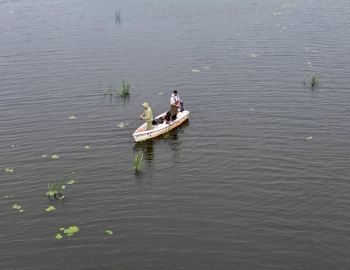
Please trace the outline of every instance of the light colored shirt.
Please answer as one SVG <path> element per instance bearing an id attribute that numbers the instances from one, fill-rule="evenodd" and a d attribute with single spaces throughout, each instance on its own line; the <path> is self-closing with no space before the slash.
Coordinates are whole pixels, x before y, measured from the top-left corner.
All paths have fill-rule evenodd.
<path id="1" fill-rule="evenodd" d="M 177 106 L 177 105 L 180 101 L 180 99 L 178 95 L 175 96 L 173 93 L 170 99 L 170 104 L 176 106 Z"/>

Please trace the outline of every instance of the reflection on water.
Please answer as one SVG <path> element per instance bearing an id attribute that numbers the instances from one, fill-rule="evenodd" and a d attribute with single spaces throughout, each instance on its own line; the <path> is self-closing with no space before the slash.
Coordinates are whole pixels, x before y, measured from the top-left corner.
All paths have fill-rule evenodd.
<path id="1" fill-rule="evenodd" d="M 118 25 L 122 24 L 121 23 L 121 13 L 120 9 L 118 10 L 116 10 L 115 13 L 115 23 Z"/>
<path id="2" fill-rule="evenodd" d="M 0 1 L 0 178 L 0 242 L 3 247 L 0 253 L 0 269 L 88 269 L 233 269 L 332 269 L 349 268 L 350 260 L 346 253 L 350 249 L 349 158 L 349 92 L 350 56 L 347 52 L 350 34 L 349 16 L 350 4 L 349 0 L 325 1 L 288 0 L 284 6 L 279 0 L 167 1 L 155 0 L 139 1 L 125 0 L 111 1 L 28 0 L 24 1 Z M 181 89 L 191 114 L 189 122 L 162 136 L 142 143 L 133 144 L 132 133 L 142 122 L 135 118 L 143 111 L 141 104 L 147 99 L 156 113 L 168 110 L 169 98 L 161 93 L 172 88 Z M 68 187 L 66 204 L 51 213 L 44 212 L 49 203 L 45 195 L 47 182 L 60 181 L 63 175 L 77 179 L 77 183 Z M 72 225 L 80 226 L 81 234 L 59 242 L 54 238 L 58 228 Z M 320 74 L 322 87 L 314 91 L 305 88 L 302 83 L 308 73 Z M 131 98 L 124 101 L 116 98 L 116 90 L 124 78 L 131 82 Z M 134 176 L 133 159 L 136 153 L 144 153 L 144 162 L 140 175 Z M 107 227 L 115 230 L 115 235 L 107 240 L 103 232 Z M 15 203 L 23 205 L 24 213 L 15 213 L 11 207 Z M 49 158 L 53 154 L 59 154 L 61 158 L 56 160 Z M 98 82 L 107 82 L 102 89 L 98 89 Z M 42 257 L 51 259 L 42 265 Z M 5 172 L 6 168 L 14 168 L 13 172 Z"/>
<path id="3" fill-rule="evenodd" d="M 189 125 L 189 121 L 188 119 L 178 127 L 162 135 L 152 139 L 150 139 L 144 142 L 139 142 L 134 144 L 134 150 L 135 152 L 142 151 L 145 160 L 147 160 L 150 164 L 154 157 L 155 153 L 154 152 L 154 144 L 155 144 L 160 141 L 168 141 L 168 142 L 171 147 L 171 149 L 176 151 L 176 147 L 179 143 L 178 141 L 181 135 L 184 131 Z"/>
<path id="4" fill-rule="evenodd" d="M 154 146 L 154 140 L 148 140 L 144 142 L 135 143 L 134 146 L 134 151 L 137 152 L 142 151 L 144 159 L 152 162 L 154 153 L 154 149 L 153 144 Z"/>

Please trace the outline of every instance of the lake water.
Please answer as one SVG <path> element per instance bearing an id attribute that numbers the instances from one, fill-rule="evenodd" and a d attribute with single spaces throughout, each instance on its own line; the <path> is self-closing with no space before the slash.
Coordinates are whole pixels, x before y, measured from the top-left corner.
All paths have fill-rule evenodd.
<path id="1" fill-rule="evenodd" d="M 350 2 L 346 0 L 331 1 L 273 0 L 166 1 L 154 0 L 87 1 L 1 0 L 0 8 L 0 269 L 75 269 L 350 269 L 350 55 Z M 141 103 L 148 101 L 156 115 L 167 110 L 172 89 L 178 89 L 190 113 L 190 120 L 180 128 L 164 137 L 143 144 L 134 144 L 131 134 L 142 122 L 136 118 L 143 110 Z M 66 186 L 64 202 L 50 202 L 46 196 L 48 183 L 76 180 L 75 184 Z M 103 94 L 109 86 L 118 87 L 124 79 L 130 83 L 130 100 L 125 103 Z M 54 239 L 61 227 L 78 226 L 80 231 L 70 238 Z M 145 156 L 141 175 L 134 175 L 133 156 L 142 152 Z M 312 90 L 302 83 L 314 72 L 319 75 L 319 87 Z M 24 212 L 11 208 L 14 203 L 20 204 Z M 53 204 L 57 209 L 51 213 L 44 210 Z M 120 10 L 120 24 L 115 17 L 115 10 Z M 117 126 L 119 122 L 127 123 L 123 129 Z M 111 229 L 114 235 L 106 235 L 106 229 Z M 13 172 L 5 172 L 5 168 L 14 168 Z M 55 153 L 60 159 L 50 159 Z"/>

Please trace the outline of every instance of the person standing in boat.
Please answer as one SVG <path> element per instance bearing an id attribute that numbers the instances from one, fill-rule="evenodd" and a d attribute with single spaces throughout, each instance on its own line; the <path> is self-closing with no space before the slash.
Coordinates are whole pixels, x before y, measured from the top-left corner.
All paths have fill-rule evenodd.
<path id="1" fill-rule="evenodd" d="M 139 116 L 139 118 L 145 120 L 147 124 L 147 130 L 148 130 L 152 129 L 152 125 L 153 117 L 152 109 L 151 108 L 147 102 L 145 102 L 141 105 L 144 107 L 144 113 Z"/>
<path id="2" fill-rule="evenodd" d="M 171 120 L 175 121 L 180 105 L 180 97 L 178 95 L 177 90 L 174 90 L 170 99 L 170 104 Z"/>

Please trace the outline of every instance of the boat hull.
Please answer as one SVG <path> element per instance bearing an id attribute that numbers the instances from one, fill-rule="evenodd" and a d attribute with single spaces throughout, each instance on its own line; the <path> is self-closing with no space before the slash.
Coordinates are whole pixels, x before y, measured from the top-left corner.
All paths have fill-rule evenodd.
<path id="1" fill-rule="evenodd" d="M 166 133 L 182 124 L 183 123 L 188 119 L 189 115 L 189 111 L 185 110 L 184 111 L 177 114 L 177 118 L 173 121 L 171 121 L 168 123 L 159 124 L 155 126 L 150 130 L 146 130 L 146 123 L 145 123 L 138 128 L 133 134 L 133 139 L 134 137 L 135 142 L 140 142 L 145 141 L 149 139 L 154 138 Z M 166 113 L 157 116 L 155 119 L 162 117 L 164 117 Z"/>

